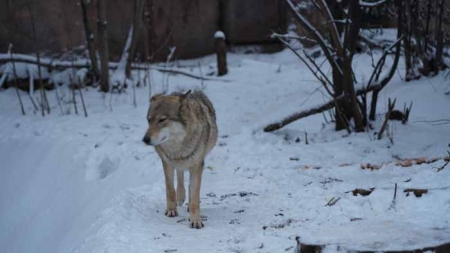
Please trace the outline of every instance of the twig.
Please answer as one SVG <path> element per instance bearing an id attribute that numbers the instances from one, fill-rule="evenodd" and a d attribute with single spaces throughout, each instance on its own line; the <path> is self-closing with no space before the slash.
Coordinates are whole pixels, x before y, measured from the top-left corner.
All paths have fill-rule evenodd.
<path id="1" fill-rule="evenodd" d="M 327 206 L 332 206 L 336 204 L 340 199 L 339 197 L 337 198 L 334 197 L 331 199 L 330 200 L 326 205 Z"/>
<path id="2" fill-rule="evenodd" d="M 321 70 L 313 60 L 310 60 L 316 68 L 318 70 L 314 71 L 314 70 L 306 60 L 282 38 L 280 37 L 272 36 L 276 38 L 281 42 L 289 49 L 302 61 L 315 77 L 319 80 L 330 95 L 330 96 L 334 97 L 333 93 L 329 89 L 327 85 L 327 84 L 333 87 L 333 84 L 328 78 Z M 305 52 L 304 51 L 305 56 L 309 59 Z"/>
<path id="3" fill-rule="evenodd" d="M 113 92 L 110 92 L 109 107 L 110 111 L 112 112 L 113 111 L 112 106 L 112 98 Z"/>
<path id="4" fill-rule="evenodd" d="M 74 88 L 70 89 L 72 90 L 72 95 L 73 101 L 75 112 L 78 116 L 78 112 L 77 108 L 75 95 Z"/>
<path id="5" fill-rule="evenodd" d="M 439 172 L 445 168 L 450 162 L 450 153 L 448 150 L 447 152 L 449 155 L 449 156 L 445 164 L 439 168 L 438 168 L 437 172 Z"/>
<path id="6" fill-rule="evenodd" d="M 82 93 L 82 87 L 79 87 L 79 92 L 83 108 L 85 115 L 85 117 L 88 117 L 87 111 L 84 100 Z"/>
<path id="7" fill-rule="evenodd" d="M 135 85 L 136 86 L 134 81 L 132 81 L 133 95 L 133 104 L 135 108 L 137 108 L 136 93 L 136 89 Z"/>
<path id="8" fill-rule="evenodd" d="M 197 61 L 199 70 L 200 73 L 201 81 L 201 89 L 204 90 L 205 90 L 205 87 L 203 77 L 202 69 L 199 61 L 198 63 Z"/>
<path id="9" fill-rule="evenodd" d="M 14 61 L 13 63 L 12 61 L 13 71 L 13 75 L 14 81 L 16 88 L 16 93 L 18 97 L 18 99 L 20 103 L 22 114 L 22 115 L 26 115 L 23 104 L 21 96 L 19 90 L 18 86 L 19 86 L 17 79 L 17 74 Z M 12 44 L 10 44 L 9 48 L 9 52 L 11 55 L 12 58 Z"/>
<path id="10" fill-rule="evenodd" d="M 396 199 L 397 191 L 397 183 L 395 183 L 394 196 L 390 206 L 388 210 L 393 209 L 395 210 Z"/>
<path id="11" fill-rule="evenodd" d="M 58 105 L 58 106 L 60 109 L 62 115 L 64 115 L 64 112 L 62 108 L 60 99 L 58 89 L 59 91 L 58 84 L 55 84 L 55 93 Z"/>
<path id="12" fill-rule="evenodd" d="M 378 140 L 380 140 L 381 139 L 383 134 L 386 129 L 389 119 L 389 117 L 391 113 L 395 106 L 396 100 L 395 98 L 392 104 L 390 99 L 389 97 L 388 104 L 388 112 L 386 114 L 385 119 L 381 128 L 378 134 Z"/>
<path id="13" fill-rule="evenodd" d="M 450 124 L 450 119 L 439 119 L 437 120 L 428 120 L 414 121 L 415 123 L 418 122 L 423 123 L 427 123 L 433 126 L 448 124 Z"/>

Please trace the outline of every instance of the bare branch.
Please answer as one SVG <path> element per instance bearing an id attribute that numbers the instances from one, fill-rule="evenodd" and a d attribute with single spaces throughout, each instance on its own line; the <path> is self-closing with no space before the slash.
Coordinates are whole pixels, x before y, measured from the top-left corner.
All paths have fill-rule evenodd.
<path id="1" fill-rule="evenodd" d="M 273 33 L 271 36 L 271 38 L 278 38 L 289 39 L 293 39 L 302 40 L 315 43 L 317 44 L 317 41 L 313 39 L 311 39 L 305 36 L 298 36 L 286 34 Z"/>
<path id="2" fill-rule="evenodd" d="M 305 55 L 316 68 L 316 71 L 309 65 L 303 57 L 286 42 L 283 38 L 279 37 L 277 37 L 280 41 L 296 55 L 308 68 L 313 74 L 323 85 L 329 94 L 330 96 L 334 96 L 330 89 L 328 88 L 327 83 L 332 86 L 333 86 L 333 84 L 315 63 L 305 52 L 303 49 L 303 51 Z M 322 75 L 320 77 L 317 72 L 318 72 Z"/>
<path id="3" fill-rule="evenodd" d="M 332 55 L 332 53 L 329 49 L 328 43 L 327 41 L 320 33 L 299 11 L 299 10 L 296 6 L 292 1 L 293 0 L 286 0 L 287 3 L 293 15 L 302 27 L 312 35 L 324 52 L 325 55 L 328 60 L 332 66 L 334 68 L 338 70 L 342 74 L 343 73 L 339 65 L 336 61 Z"/>
<path id="4" fill-rule="evenodd" d="M 326 11 L 326 16 L 328 29 L 334 42 L 334 44 L 340 56 L 344 56 L 344 47 L 340 38 L 338 30 L 335 23 L 331 21 L 333 21 L 333 17 L 331 13 L 325 0 L 318 0 L 318 4 L 322 9 Z"/>

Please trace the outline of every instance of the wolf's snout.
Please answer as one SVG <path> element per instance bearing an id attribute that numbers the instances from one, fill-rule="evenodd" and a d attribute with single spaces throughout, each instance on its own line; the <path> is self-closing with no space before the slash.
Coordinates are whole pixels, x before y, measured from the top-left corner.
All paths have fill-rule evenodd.
<path id="1" fill-rule="evenodd" d="M 143 140 L 142 140 L 145 144 L 150 145 L 151 143 L 151 138 L 147 136 L 144 136 Z"/>

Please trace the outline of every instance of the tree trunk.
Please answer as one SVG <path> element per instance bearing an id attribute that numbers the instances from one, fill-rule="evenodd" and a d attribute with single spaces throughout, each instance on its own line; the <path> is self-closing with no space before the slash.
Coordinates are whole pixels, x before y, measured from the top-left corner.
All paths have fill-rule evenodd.
<path id="1" fill-rule="evenodd" d="M 145 7 L 144 15 L 145 21 L 145 27 L 146 31 L 144 32 L 145 54 L 145 61 L 149 63 L 153 61 L 154 52 L 153 51 L 155 44 L 155 38 L 153 20 L 153 9 L 154 7 L 153 0 L 146 0 Z"/>
<path id="2" fill-rule="evenodd" d="M 354 88 L 354 84 L 352 64 L 353 56 L 356 46 L 357 40 L 359 35 L 361 24 L 361 8 L 359 0 L 350 0 L 349 13 L 351 22 L 348 26 L 348 34 L 344 40 L 344 47 L 347 54 L 344 59 L 344 70 L 343 68 L 344 76 L 344 89 L 346 93 L 350 96 L 350 101 L 351 111 L 355 124 L 355 128 L 356 132 L 364 132 L 364 122 L 363 115 L 360 108 L 358 103 L 358 99 Z"/>
<path id="3" fill-rule="evenodd" d="M 108 66 L 109 58 L 108 39 L 107 34 L 107 28 L 106 11 L 105 0 L 98 0 L 97 6 L 98 10 L 98 32 L 100 45 L 101 65 L 101 82 L 100 87 L 102 92 L 108 92 L 110 87 L 109 82 L 109 70 Z"/>
<path id="4" fill-rule="evenodd" d="M 443 38 L 442 23 L 444 15 L 445 10 L 444 9 L 444 0 L 441 0 L 440 5 L 438 8 L 439 13 L 438 18 L 438 22 L 436 30 L 436 39 L 435 39 L 437 43 L 436 52 L 436 71 L 438 71 L 442 69 L 443 63 L 443 48 L 444 50 L 443 43 Z"/>
<path id="5" fill-rule="evenodd" d="M 401 42 L 397 41 L 395 57 L 394 61 L 388 76 L 380 82 L 381 88 L 378 90 L 374 90 L 372 94 L 371 107 L 369 115 L 369 120 L 375 120 L 378 97 L 379 92 L 384 88 L 394 75 L 397 68 L 400 57 L 401 49 Z M 396 6 L 397 10 L 397 40 L 399 40 L 403 35 L 404 26 L 403 19 L 404 7 L 401 0 L 395 0 L 394 2 Z"/>
<path id="6" fill-rule="evenodd" d="M 91 62 L 92 66 L 91 67 L 96 80 L 100 80 L 100 74 L 99 72 L 97 58 L 96 59 L 94 44 L 95 46 L 95 36 L 92 31 L 91 25 L 89 20 L 88 13 L 87 13 L 89 8 L 90 2 L 89 0 L 81 0 L 81 7 L 82 13 L 85 32 L 89 55 Z"/>
<path id="7" fill-rule="evenodd" d="M 348 94 L 350 98 L 350 109 L 354 120 L 355 124 L 355 131 L 358 132 L 362 132 L 364 131 L 364 127 L 362 114 L 360 108 L 358 104 L 356 93 L 354 88 L 354 84 L 352 74 L 352 68 L 351 66 L 352 62 L 351 58 L 349 58 L 344 60 L 344 87 L 346 94 Z"/>
<path id="8" fill-rule="evenodd" d="M 351 114 L 347 113 L 351 110 L 349 110 L 348 99 L 344 99 L 336 101 L 335 108 L 336 121 L 335 126 L 335 130 L 337 131 L 345 129 L 348 129 L 348 125 Z M 336 69 L 334 67 L 332 72 L 333 74 L 334 93 L 334 97 L 338 97 L 343 95 L 344 94 L 343 83 L 343 78 L 342 74 Z M 337 61 L 341 69 L 343 68 L 341 61 Z"/>
<path id="9" fill-rule="evenodd" d="M 133 27 L 131 45 L 129 52 L 127 56 L 126 69 L 126 74 L 127 78 L 131 79 L 131 64 L 135 56 L 137 44 L 139 37 L 140 30 L 142 22 L 142 17 L 144 6 L 144 0 L 134 0 L 134 12 Z"/>

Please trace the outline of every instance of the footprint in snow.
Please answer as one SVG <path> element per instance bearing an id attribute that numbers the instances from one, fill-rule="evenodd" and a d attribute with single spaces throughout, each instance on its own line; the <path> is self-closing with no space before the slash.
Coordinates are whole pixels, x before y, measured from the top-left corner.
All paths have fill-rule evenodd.
<path id="1" fill-rule="evenodd" d="M 95 161 L 88 161 L 86 164 L 86 169 L 85 178 L 87 181 L 100 180 L 106 178 L 118 169 L 120 163 L 120 159 L 116 158 L 111 158 L 108 156 L 106 156 L 98 163 L 99 160 Z"/>

